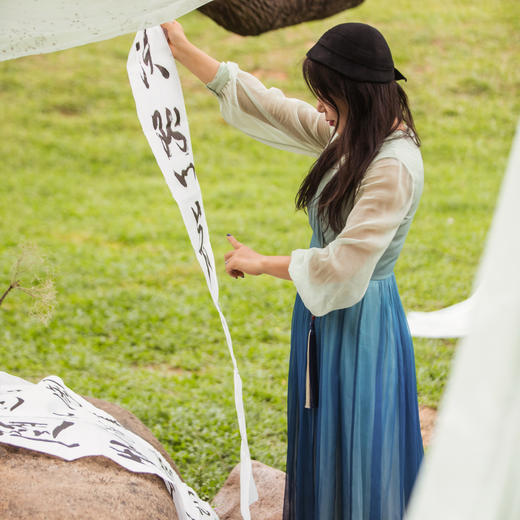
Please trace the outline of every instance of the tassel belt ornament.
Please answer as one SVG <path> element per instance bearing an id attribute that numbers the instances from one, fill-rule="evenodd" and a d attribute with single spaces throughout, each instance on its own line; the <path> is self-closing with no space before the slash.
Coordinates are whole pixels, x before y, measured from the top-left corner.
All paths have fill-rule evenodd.
<path id="1" fill-rule="evenodd" d="M 305 409 L 318 408 L 319 388 L 317 358 L 317 347 L 315 327 L 315 316 L 311 316 L 311 322 L 308 334 L 307 348 L 306 379 Z"/>

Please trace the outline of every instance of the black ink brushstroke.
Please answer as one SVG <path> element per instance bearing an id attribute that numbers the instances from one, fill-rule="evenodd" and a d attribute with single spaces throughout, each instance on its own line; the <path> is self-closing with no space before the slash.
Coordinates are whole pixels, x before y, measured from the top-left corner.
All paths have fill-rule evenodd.
<path id="1" fill-rule="evenodd" d="M 199 200 L 194 203 L 197 209 L 197 213 L 193 208 L 193 206 L 191 209 L 196 221 L 196 223 L 198 223 L 200 216 L 201 218 L 202 212 Z"/>
<path id="2" fill-rule="evenodd" d="M 160 65 L 156 64 L 155 65 L 161 73 L 164 79 L 168 79 L 170 76 L 170 74 L 168 70 L 164 67 Z"/>
<path id="3" fill-rule="evenodd" d="M 120 456 L 129 460 L 142 464 L 145 462 L 149 464 L 154 465 L 154 463 L 148 459 L 133 447 L 127 444 L 114 440 L 110 440 L 110 444 L 120 446 L 125 449 L 121 450 L 116 447 L 111 446 L 111 450 L 112 449 Z"/>
<path id="4" fill-rule="evenodd" d="M 68 421 L 63 421 L 61 425 L 60 425 L 55 428 L 54 429 L 52 433 L 53 438 L 56 438 L 62 431 L 71 426 L 75 424 L 75 423 Z"/>
<path id="5" fill-rule="evenodd" d="M 16 409 L 16 408 L 20 406 L 25 402 L 23 398 L 17 397 L 18 402 L 10 408 L 10 411 L 12 411 Z"/>
<path id="6" fill-rule="evenodd" d="M 78 447 L 81 445 L 78 443 L 68 444 L 60 441 L 48 439 L 27 437 L 16 432 L 12 432 L 9 436 L 11 437 L 22 438 L 28 440 L 36 441 L 41 442 L 45 442 L 55 444 L 59 444 L 63 446 L 69 448 L 73 448 Z"/>
<path id="7" fill-rule="evenodd" d="M 187 183 L 186 178 L 188 174 L 190 169 L 192 170 L 195 177 L 196 177 L 195 169 L 193 163 L 190 163 L 185 169 L 181 170 L 180 174 L 175 171 L 173 172 L 179 182 L 182 186 L 186 188 L 187 187 Z"/>

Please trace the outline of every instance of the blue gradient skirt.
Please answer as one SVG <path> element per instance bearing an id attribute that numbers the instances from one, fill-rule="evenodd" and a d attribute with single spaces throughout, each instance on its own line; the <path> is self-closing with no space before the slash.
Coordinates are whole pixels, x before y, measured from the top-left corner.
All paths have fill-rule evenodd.
<path id="1" fill-rule="evenodd" d="M 418 409 L 413 345 L 393 274 L 382 280 L 372 280 L 363 299 L 352 307 L 335 311 L 315 319 L 319 400 L 316 408 L 305 408 L 308 334 L 312 316 L 297 295 L 293 314 L 288 393 L 288 444 L 284 520 L 401 520 L 423 456 Z"/>

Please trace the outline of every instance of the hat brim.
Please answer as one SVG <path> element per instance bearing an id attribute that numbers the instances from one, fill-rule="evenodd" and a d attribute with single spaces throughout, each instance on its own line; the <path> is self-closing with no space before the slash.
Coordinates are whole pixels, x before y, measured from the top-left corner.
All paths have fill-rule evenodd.
<path id="1" fill-rule="evenodd" d="M 333 70 L 354 81 L 363 82 L 384 83 L 388 83 L 394 80 L 406 80 L 405 76 L 395 68 L 381 69 L 370 68 L 364 65 L 350 60 L 344 56 L 338 54 L 317 42 L 307 53 L 307 57 Z"/>
<path id="2" fill-rule="evenodd" d="M 395 78 L 396 81 L 402 80 L 407 81 L 407 78 L 396 68 L 394 68 Z"/>

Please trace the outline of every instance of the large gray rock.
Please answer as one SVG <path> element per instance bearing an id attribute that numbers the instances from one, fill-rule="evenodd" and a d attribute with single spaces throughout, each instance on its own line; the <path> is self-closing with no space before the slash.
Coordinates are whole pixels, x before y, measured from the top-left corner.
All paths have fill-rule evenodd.
<path id="1" fill-rule="evenodd" d="M 84 520 L 111 520 L 115 519 L 134 520 L 164 519 L 177 520 L 175 507 L 162 479 L 154 475 L 133 473 L 104 457 L 87 457 L 68 462 L 53 456 L 0 443 L 0 519 L 5 520 L 61 520 L 65 519 Z M 109 413 L 128 429 L 139 435 L 155 447 L 178 472 L 172 460 L 149 429 L 131 413 L 116 405 L 92 398 L 86 398 L 93 404 Z"/>

